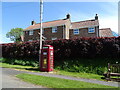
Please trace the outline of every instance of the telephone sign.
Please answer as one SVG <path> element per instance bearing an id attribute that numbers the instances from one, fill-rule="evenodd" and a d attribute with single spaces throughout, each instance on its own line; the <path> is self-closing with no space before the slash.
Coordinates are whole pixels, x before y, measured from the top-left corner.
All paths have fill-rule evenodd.
<path id="1" fill-rule="evenodd" d="M 53 60 L 54 56 L 54 53 L 53 46 L 49 45 L 44 45 L 41 51 L 41 58 L 40 67 L 40 71 L 45 71 L 50 72 L 48 71 L 53 71 L 53 62 L 54 58 Z"/>

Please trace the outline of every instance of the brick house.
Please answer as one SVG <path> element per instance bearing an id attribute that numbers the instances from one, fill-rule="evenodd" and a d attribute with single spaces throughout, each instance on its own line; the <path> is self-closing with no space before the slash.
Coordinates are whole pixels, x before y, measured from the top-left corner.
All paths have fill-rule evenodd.
<path id="1" fill-rule="evenodd" d="M 70 17 L 69 13 L 68 15 L 67 13 L 66 18 L 58 20 L 51 21 L 47 22 L 43 22 L 43 35 L 46 39 L 47 40 L 63 39 L 68 39 L 78 37 L 99 37 L 99 22 L 97 14 L 96 13 L 95 19 L 83 21 L 77 22 L 71 22 Z M 34 21 L 33 20 L 31 24 L 33 24 L 25 29 L 24 30 L 24 41 L 28 41 L 39 40 L 40 27 L 40 23 L 37 23 Z"/>
<path id="2" fill-rule="evenodd" d="M 103 29 L 99 29 L 100 35 L 100 37 L 114 37 L 114 36 L 111 29 L 109 28 L 101 28 Z"/>
<path id="3" fill-rule="evenodd" d="M 69 39 L 69 31 L 71 23 L 70 19 L 70 15 L 67 15 L 65 19 L 56 20 L 52 21 L 46 22 L 43 23 L 43 35 L 46 39 L 47 40 L 63 39 Z M 32 22 L 32 23 L 33 24 L 25 29 L 24 30 L 24 41 L 26 41 L 39 40 L 40 25 L 40 23 L 36 24 L 33 20 Z"/>

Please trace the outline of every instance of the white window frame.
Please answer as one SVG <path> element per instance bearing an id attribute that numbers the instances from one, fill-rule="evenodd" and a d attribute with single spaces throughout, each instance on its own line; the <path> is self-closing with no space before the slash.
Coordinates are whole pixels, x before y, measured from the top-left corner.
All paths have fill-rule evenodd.
<path id="1" fill-rule="evenodd" d="M 29 33 L 29 35 L 33 35 L 33 30 L 30 30 Z"/>
<path id="2" fill-rule="evenodd" d="M 53 37 L 52 40 L 56 40 L 57 38 L 58 37 Z"/>
<path id="3" fill-rule="evenodd" d="M 52 33 L 57 33 L 57 27 L 52 27 Z"/>
<path id="4" fill-rule="evenodd" d="M 31 42 L 32 41 L 34 40 L 27 40 Z"/>
<path id="5" fill-rule="evenodd" d="M 44 34 L 44 29 L 42 29 L 42 34 Z"/>
<path id="6" fill-rule="evenodd" d="M 73 33 L 74 35 L 78 35 L 79 33 L 79 29 L 73 29 Z M 76 32 L 76 30 L 77 30 L 77 31 Z"/>
<path id="7" fill-rule="evenodd" d="M 95 27 L 91 27 L 89 28 L 88 29 L 88 33 L 95 33 Z M 93 31 L 93 29 L 94 29 L 94 30 Z"/>

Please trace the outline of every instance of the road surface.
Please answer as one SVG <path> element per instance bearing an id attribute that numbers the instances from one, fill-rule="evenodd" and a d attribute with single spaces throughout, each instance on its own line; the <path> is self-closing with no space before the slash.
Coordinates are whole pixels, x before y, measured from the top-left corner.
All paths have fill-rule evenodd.
<path id="1" fill-rule="evenodd" d="M 0 77 L 2 77 L 2 88 L 44 88 L 41 86 L 39 86 L 28 83 L 21 80 L 15 77 L 15 75 L 22 73 L 26 73 L 23 71 L 21 71 L 13 70 L 9 68 L 2 68 L 2 75 L 0 71 Z M 0 81 L 1 83 L 1 78 Z M 1 67 L 0 69 L 1 71 Z"/>

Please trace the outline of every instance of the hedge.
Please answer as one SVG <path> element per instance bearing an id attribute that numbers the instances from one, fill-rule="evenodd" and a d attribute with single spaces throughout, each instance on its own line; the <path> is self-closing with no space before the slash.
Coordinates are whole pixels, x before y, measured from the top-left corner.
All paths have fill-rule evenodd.
<path id="1" fill-rule="evenodd" d="M 63 39 L 47 41 L 43 42 L 43 45 L 52 45 L 54 48 L 54 57 L 55 55 L 54 62 L 55 62 L 54 66 L 55 68 L 73 72 L 83 72 L 90 73 L 103 74 L 107 69 L 107 64 L 108 62 L 113 63 L 117 62 L 116 61 L 120 62 L 120 37 L 113 37 L 109 38 L 105 37 L 106 38 L 77 38 L 66 40 L 68 39 Z M 5 58 L 5 62 L 12 64 L 29 65 L 36 66 L 40 65 L 38 64 L 39 58 L 39 41 L 34 41 L 32 42 L 16 43 L 1 44 L 0 47 L 2 47 L 2 57 Z"/>
<path id="2" fill-rule="evenodd" d="M 109 38 L 105 37 L 107 38 L 84 38 L 68 39 L 70 40 L 64 39 L 49 41 L 47 41 L 43 42 L 43 46 L 44 45 L 48 44 L 53 46 L 54 48 L 55 59 L 67 58 L 120 58 L 120 37 L 115 37 Z M 37 60 L 39 57 L 39 41 L 32 41 L 34 42 L 30 42 L 18 43 L 20 44 L 15 43 L 1 44 L 2 46 L 2 56 L 5 58 L 11 58 L 24 59 L 24 58 Z"/>

